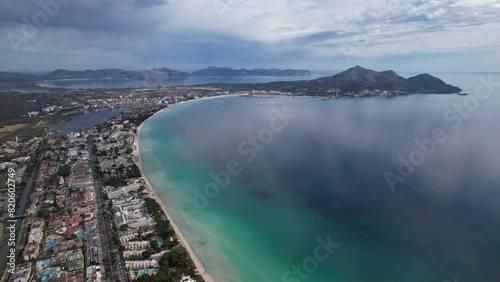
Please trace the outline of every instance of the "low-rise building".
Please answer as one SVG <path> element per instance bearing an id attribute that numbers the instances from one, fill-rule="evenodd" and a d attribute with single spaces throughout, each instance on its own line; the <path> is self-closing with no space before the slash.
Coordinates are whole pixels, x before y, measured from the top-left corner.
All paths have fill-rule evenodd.
<path id="1" fill-rule="evenodd" d="M 68 263 L 74 261 L 83 259 L 83 254 L 81 249 L 72 249 L 74 250 L 70 250 L 63 252 L 59 253 L 57 256 L 59 263 L 63 263 L 67 262 Z"/>
<path id="2" fill-rule="evenodd" d="M 184 275 L 180 278 L 182 279 L 178 282 L 195 282 L 197 281 L 193 279 L 189 276 L 186 276 Z"/>
<path id="3" fill-rule="evenodd" d="M 23 259 L 26 261 L 32 260 L 36 258 L 39 250 L 39 243 L 37 242 L 33 242 L 26 244 L 26 245 L 23 252 Z"/>
<path id="4" fill-rule="evenodd" d="M 155 223 L 154 219 L 150 216 L 147 213 L 144 199 L 138 198 L 129 197 L 127 198 L 122 198 L 113 200 L 113 208 L 115 211 L 115 221 L 118 226 L 127 225 L 132 228 L 138 228 L 143 226 L 147 226 L 154 225 Z"/>
<path id="5" fill-rule="evenodd" d="M 35 221 L 30 225 L 30 231 L 28 237 L 28 243 L 39 242 L 41 241 L 43 233 L 43 228 L 44 224 L 43 220 L 39 219 Z"/>
<path id="6" fill-rule="evenodd" d="M 83 244 L 82 242 L 83 242 L 81 238 L 76 238 L 78 239 L 64 241 L 58 242 L 54 245 L 53 249 L 55 254 L 69 250 L 77 248 L 81 248 Z"/>
<path id="7" fill-rule="evenodd" d="M 130 192 L 134 192 L 140 189 L 140 185 L 136 182 L 126 186 L 116 187 L 108 187 L 107 192 L 108 198 L 111 199 L 115 199 L 128 195 Z"/>
<path id="8" fill-rule="evenodd" d="M 13 278 L 13 282 L 26 282 L 30 281 L 31 271 L 31 264 L 29 263 L 23 263 L 25 264 L 21 264 L 16 267 L 16 273 L 15 273 Z"/>

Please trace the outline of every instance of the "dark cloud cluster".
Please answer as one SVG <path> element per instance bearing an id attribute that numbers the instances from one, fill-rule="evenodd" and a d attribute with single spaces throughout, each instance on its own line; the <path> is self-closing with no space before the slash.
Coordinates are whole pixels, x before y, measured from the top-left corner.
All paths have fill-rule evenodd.
<path id="1" fill-rule="evenodd" d="M 436 54 L 444 53 L 458 57 L 475 51 L 498 59 L 499 39 L 493 35 L 500 30 L 500 1 L 492 0 L 374 0 L 369 2 L 354 0 L 313 0 L 309 2 L 280 0 L 272 2 L 264 0 L 232 1 L 220 0 L 2 0 L 0 4 L 0 64 L 4 70 L 48 70 L 62 67 L 75 69 L 107 67 L 141 69 L 151 66 L 163 66 L 182 69 L 188 69 L 216 65 L 240 67 L 297 67 L 315 69 L 338 69 L 350 64 L 352 60 L 346 60 L 346 54 L 356 53 L 359 64 L 379 62 L 384 58 L 393 63 L 399 58 L 436 58 Z M 477 69 L 488 69 L 491 65 L 483 65 Z M 30 25 L 36 27 L 36 32 L 30 32 Z"/>

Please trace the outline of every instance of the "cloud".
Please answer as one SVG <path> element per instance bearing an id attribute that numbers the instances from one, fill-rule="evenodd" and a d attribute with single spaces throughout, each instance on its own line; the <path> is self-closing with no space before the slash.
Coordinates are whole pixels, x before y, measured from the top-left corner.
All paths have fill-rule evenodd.
<path id="1" fill-rule="evenodd" d="M 81 1 L 73 0 L 60 6 L 60 11 L 32 38 L 23 43 L 18 53 L 14 54 L 8 34 L 22 35 L 24 17 L 31 21 L 37 12 L 44 11 L 39 2 L 45 3 L 63 0 L 4 0 L 0 5 L 0 62 L 6 70 L 22 69 L 37 66 L 51 69 L 60 67 L 77 68 L 97 68 L 106 63 L 108 67 L 123 67 L 139 69 L 152 65 L 162 65 L 181 69 L 203 67 L 207 65 L 229 65 L 237 67 L 258 66 L 321 68 L 348 65 L 354 61 L 376 61 L 381 64 L 392 59 L 407 57 L 436 58 L 436 54 L 456 55 L 458 62 L 464 54 L 498 55 L 500 21 L 500 0 L 373 0 L 368 2 L 359 0 L 312 0 L 308 1 L 290 0 L 90 0 Z M 61 59 L 55 62 L 47 60 L 47 56 L 55 56 Z M 491 64 L 480 66 L 476 69 L 491 69 Z"/>

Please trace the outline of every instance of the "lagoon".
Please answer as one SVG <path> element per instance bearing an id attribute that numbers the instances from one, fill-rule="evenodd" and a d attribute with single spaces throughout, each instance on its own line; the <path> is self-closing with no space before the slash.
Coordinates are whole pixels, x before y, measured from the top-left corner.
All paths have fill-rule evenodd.
<path id="1" fill-rule="evenodd" d="M 63 136 L 72 132 L 79 132 L 95 126 L 112 118 L 118 115 L 122 112 L 127 110 L 125 107 L 120 109 L 115 109 L 105 110 L 83 114 L 73 118 L 68 121 L 60 123 L 52 127 L 47 131 L 52 132 L 57 132 L 51 136 L 53 137 L 59 137 Z"/>

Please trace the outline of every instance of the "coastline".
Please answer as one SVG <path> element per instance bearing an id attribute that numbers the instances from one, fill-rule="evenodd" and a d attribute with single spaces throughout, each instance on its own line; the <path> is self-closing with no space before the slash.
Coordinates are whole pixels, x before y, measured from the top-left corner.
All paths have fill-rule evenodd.
<path id="1" fill-rule="evenodd" d="M 166 207 L 162 200 L 156 193 L 151 183 L 144 172 L 143 167 L 142 158 L 140 152 L 139 141 L 141 130 L 143 125 L 151 119 L 164 112 L 165 111 L 170 109 L 170 106 L 157 112 L 150 117 L 142 123 L 136 128 L 136 133 L 134 136 L 133 150 L 134 162 L 138 167 L 145 182 L 147 191 L 148 191 L 148 196 L 158 202 L 162 208 L 174 230 L 182 246 L 186 249 L 195 265 L 198 273 L 207 282 L 214 282 L 213 278 L 209 274 L 206 270 L 203 264 L 198 256 L 193 250 L 189 244 L 189 242 L 183 234 L 171 216 L 168 212 Z M 180 102 L 174 105 L 177 106 L 184 103 L 188 103 L 194 101 L 198 101 L 204 99 L 209 99 L 225 97 L 232 96 L 242 96 L 240 95 L 218 95 L 220 96 L 215 96 L 191 100 Z"/>

